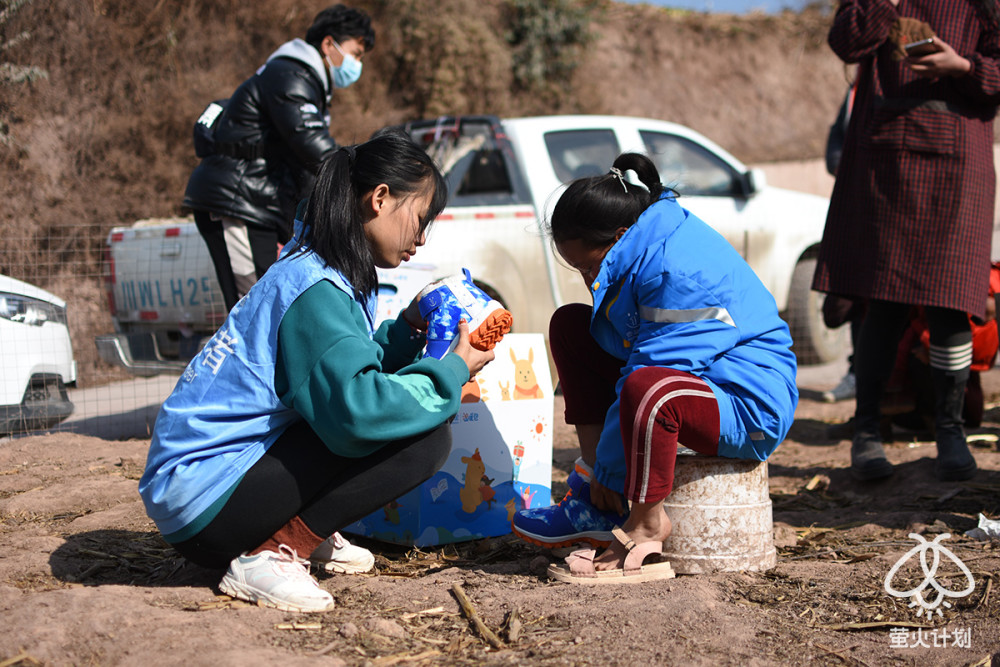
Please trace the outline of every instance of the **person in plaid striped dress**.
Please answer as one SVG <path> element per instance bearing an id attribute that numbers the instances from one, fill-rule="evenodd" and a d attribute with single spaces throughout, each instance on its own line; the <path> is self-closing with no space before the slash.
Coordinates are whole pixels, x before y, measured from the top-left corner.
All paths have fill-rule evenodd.
<path id="1" fill-rule="evenodd" d="M 982 317 L 989 276 L 995 190 L 993 155 L 993 121 L 1000 98 L 1000 11 L 995 0 L 845 0 L 839 4 L 827 41 L 842 61 L 859 64 L 857 95 L 835 184 L 813 286 L 819 291 L 869 299 L 869 310 L 861 330 L 856 351 L 857 392 L 851 468 L 857 478 L 868 481 L 892 474 L 878 431 L 881 393 L 892 369 L 896 347 L 912 306 L 924 306 L 929 320 L 931 362 L 935 392 L 936 474 L 940 480 L 965 480 L 975 475 L 976 463 L 966 444 L 960 415 L 973 351 L 968 314 Z M 926 55 L 907 54 L 902 46 L 930 35 L 934 37 Z"/>

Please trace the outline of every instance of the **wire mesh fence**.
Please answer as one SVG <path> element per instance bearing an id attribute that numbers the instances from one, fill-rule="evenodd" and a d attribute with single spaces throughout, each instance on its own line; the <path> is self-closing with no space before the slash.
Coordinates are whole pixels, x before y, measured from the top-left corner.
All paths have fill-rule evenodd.
<path id="1" fill-rule="evenodd" d="M 5 418 L 0 434 L 45 429 L 71 430 L 103 437 L 149 437 L 160 405 L 187 366 L 228 315 L 208 250 L 192 218 L 149 219 L 117 227 L 64 220 L 20 232 L 0 252 L 0 272 L 11 279 L 2 289 L 0 369 L 3 375 Z M 544 254 L 547 244 L 523 187 L 516 189 L 502 162 L 497 163 L 506 178 L 483 179 L 479 164 L 491 165 L 486 156 L 503 157 L 488 121 L 481 119 L 461 126 L 456 118 L 455 127 L 475 135 L 479 143 L 448 143 L 454 154 L 444 167 L 456 184 L 454 208 L 439 217 L 417 259 L 437 278 L 470 268 L 483 287 L 515 313 L 515 329 L 521 332 L 545 331 L 556 301 Z M 389 283 L 394 294 L 401 284 Z"/>
<path id="2" fill-rule="evenodd" d="M 225 317 L 221 296 L 203 243 L 190 219 L 147 221 L 119 228 L 68 221 L 56 229 L 25 230 L 23 238 L 6 239 L 0 255 L 0 437 L 60 429 L 109 438 L 149 437 L 160 404 L 170 392 L 186 362 L 197 350 L 197 335 L 212 332 L 184 325 L 193 321 L 192 303 L 200 308 L 198 315 L 215 327 Z M 163 359 L 161 367 L 136 368 L 133 355 L 150 357 Z M 159 326 L 168 319 L 174 324 Z"/>

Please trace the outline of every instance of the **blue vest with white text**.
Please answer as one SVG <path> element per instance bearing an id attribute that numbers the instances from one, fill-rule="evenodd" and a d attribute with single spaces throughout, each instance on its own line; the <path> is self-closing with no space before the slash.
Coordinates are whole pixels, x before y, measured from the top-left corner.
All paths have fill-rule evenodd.
<path id="1" fill-rule="evenodd" d="M 192 536 L 182 530 L 229 491 L 288 427 L 302 417 L 279 401 L 274 385 L 278 330 L 285 312 L 302 293 L 320 281 L 328 280 L 353 298 L 354 291 L 348 281 L 313 252 L 286 247 L 286 251 L 230 313 L 225 322 L 191 363 L 158 413 L 144 475 L 138 487 L 148 513 L 168 541 L 179 542 Z M 373 336 L 375 297 L 360 305 L 367 316 L 369 337 Z"/>

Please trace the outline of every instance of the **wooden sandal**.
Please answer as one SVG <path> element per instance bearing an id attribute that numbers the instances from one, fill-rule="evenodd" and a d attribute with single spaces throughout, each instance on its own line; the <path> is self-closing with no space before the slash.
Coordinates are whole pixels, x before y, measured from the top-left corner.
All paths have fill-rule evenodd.
<path id="1" fill-rule="evenodd" d="M 664 560 L 644 565 L 644 560 L 651 555 L 662 556 L 662 542 L 651 541 L 637 545 L 619 526 L 612 529 L 613 537 L 624 547 L 626 554 L 622 569 L 596 570 L 594 563 L 597 551 L 593 549 L 576 550 L 565 558 L 566 566 L 551 564 L 546 572 L 550 578 L 560 581 L 588 585 L 623 583 L 634 583 L 672 578 L 676 576 L 669 562 Z"/>

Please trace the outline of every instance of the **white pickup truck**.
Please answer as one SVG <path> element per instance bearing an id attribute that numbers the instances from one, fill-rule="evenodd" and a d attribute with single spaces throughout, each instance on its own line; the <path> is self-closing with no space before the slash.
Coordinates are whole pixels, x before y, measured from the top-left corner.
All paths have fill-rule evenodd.
<path id="1" fill-rule="evenodd" d="M 847 351 L 846 331 L 829 331 L 821 321 L 821 296 L 810 289 L 816 254 L 822 235 L 828 201 L 821 197 L 767 186 L 761 171 L 750 169 L 705 137 L 679 124 L 634 117 L 581 115 L 504 119 L 488 116 L 447 117 L 409 123 L 402 127 L 438 161 L 450 185 L 450 200 L 415 259 L 438 278 L 468 268 L 477 282 L 515 314 L 514 331 L 547 332 L 549 315 L 562 303 L 590 300 L 581 277 L 560 262 L 544 232 L 544 223 L 565 183 L 577 177 L 606 173 L 617 155 L 629 150 L 650 155 L 666 183 L 682 195 L 679 202 L 717 230 L 742 254 L 774 296 L 790 327 L 801 364 L 839 360 Z M 98 337 L 97 344 L 103 358 L 143 376 L 181 368 L 226 316 L 209 256 L 191 220 L 141 221 L 132 226 L 112 229 L 108 240 L 107 285 L 117 333 Z"/>

